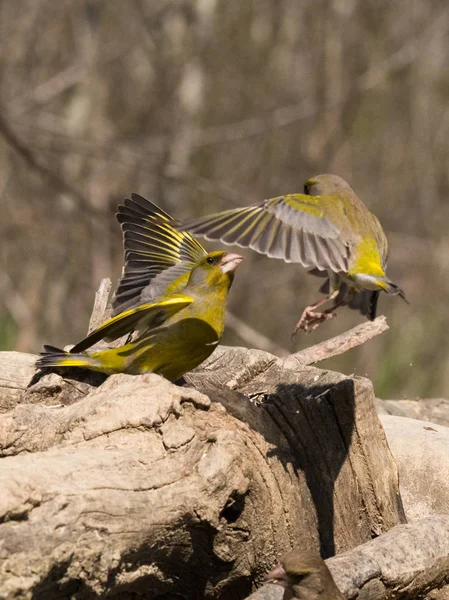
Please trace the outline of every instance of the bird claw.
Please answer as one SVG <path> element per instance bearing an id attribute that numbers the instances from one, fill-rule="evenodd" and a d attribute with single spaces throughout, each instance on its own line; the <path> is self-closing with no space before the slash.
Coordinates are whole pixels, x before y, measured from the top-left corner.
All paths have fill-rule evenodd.
<path id="1" fill-rule="evenodd" d="M 310 333 L 316 329 L 325 321 L 332 319 L 336 316 L 336 313 L 332 311 L 327 311 L 319 312 L 315 311 L 310 307 L 306 307 L 301 316 L 295 327 L 292 337 L 296 335 L 299 330 L 303 330 L 306 334 Z"/>

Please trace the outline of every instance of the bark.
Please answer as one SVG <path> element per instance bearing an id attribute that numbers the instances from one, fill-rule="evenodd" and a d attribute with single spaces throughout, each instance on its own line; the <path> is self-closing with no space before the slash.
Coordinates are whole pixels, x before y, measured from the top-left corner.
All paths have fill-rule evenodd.
<path id="1" fill-rule="evenodd" d="M 20 391 L 10 395 L 11 385 L 4 389 L 6 412 L 0 416 L 0 487 L 0 598 L 91 598 L 108 594 L 126 598 L 243 598 L 251 592 L 280 554 L 298 543 L 321 551 L 325 557 L 352 548 L 404 521 L 395 466 L 375 411 L 371 382 L 303 365 L 295 359 L 279 359 L 265 352 L 220 347 L 202 367 L 185 378 L 197 388 L 176 386 L 155 375 L 109 377 L 104 381 L 82 380 L 84 373 L 36 377 L 31 356 L 0 355 L 3 365 L 12 360 L 20 374 Z M 23 393 L 24 385 L 32 380 L 32 385 Z"/>
<path id="2" fill-rule="evenodd" d="M 304 349 L 292 355 L 294 358 L 307 365 L 315 364 L 324 360 L 344 353 L 352 349 L 365 343 L 374 337 L 381 334 L 389 329 L 385 316 L 379 316 L 373 321 L 365 322 L 345 332 L 330 339 Z"/>

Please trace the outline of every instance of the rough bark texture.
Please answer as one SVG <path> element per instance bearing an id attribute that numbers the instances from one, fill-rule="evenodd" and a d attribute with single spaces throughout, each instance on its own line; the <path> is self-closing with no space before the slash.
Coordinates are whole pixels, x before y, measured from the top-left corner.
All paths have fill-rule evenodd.
<path id="1" fill-rule="evenodd" d="M 396 468 L 377 417 L 371 383 L 303 365 L 293 358 L 278 359 L 266 353 L 237 348 L 219 348 L 207 363 L 186 379 L 198 389 L 176 386 L 155 375 L 110 377 L 102 382 L 57 375 L 34 376 L 31 356 L 0 355 L 3 365 L 13 358 L 20 376 L 19 391 L 8 384 L 3 390 L 4 413 L 0 418 L 0 487 L 0 598 L 91 598 L 111 593 L 123 598 L 243 598 L 258 584 L 280 554 L 297 544 L 321 550 L 325 557 L 350 549 L 404 521 L 398 486 Z M 33 385 L 24 393 L 25 382 L 33 379 Z"/>

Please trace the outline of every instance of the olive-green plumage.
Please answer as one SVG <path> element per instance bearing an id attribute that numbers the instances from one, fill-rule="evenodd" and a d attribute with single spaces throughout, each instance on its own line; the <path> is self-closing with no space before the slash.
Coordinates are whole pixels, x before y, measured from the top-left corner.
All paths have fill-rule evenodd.
<path id="1" fill-rule="evenodd" d="M 113 299 L 113 314 L 117 315 L 124 310 L 146 302 L 150 302 L 164 294 L 180 292 L 186 284 L 190 273 L 195 266 L 207 253 L 201 244 L 188 232 L 178 230 L 176 221 L 160 208 L 148 200 L 136 194 L 132 194 L 131 198 L 126 198 L 124 204 L 119 206 L 117 217 L 123 232 L 125 264 L 124 272 Z"/>
<path id="2" fill-rule="evenodd" d="M 314 552 L 302 550 L 294 550 L 287 553 L 282 557 L 279 565 L 266 575 L 266 580 L 280 585 L 285 588 L 283 600 L 344 600 L 344 596 L 338 588 L 326 564 L 320 556 Z"/>
<path id="3" fill-rule="evenodd" d="M 67 352 L 48 346 L 37 362 L 38 368 L 55 367 L 81 367 L 110 374 L 122 372 L 132 374 L 151 372 L 160 374 L 173 381 L 200 364 L 213 352 L 223 335 L 227 296 L 233 280 L 234 271 L 242 260 L 241 256 L 221 251 L 208 253 L 191 235 L 176 230 L 170 217 L 144 199 L 137 197 L 153 209 L 152 217 L 145 215 L 146 221 L 131 215 L 135 222 L 128 223 L 133 231 L 126 227 L 125 234 L 126 267 L 114 300 L 115 315 Z M 139 331 L 137 338 L 120 347 L 81 353 L 101 340 L 113 340 L 132 331 Z M 138 240 L 141 247 L 130 248 L 137 243 L 133 230 L 138 230 L 138 236 L 145 236 L 147 241 Z"/>
<path id="4" fill-rule="evenodd" d="M 344 304 L 357 308 L 370 319 L 374 319 L 378 294 L 382 291 L 405 298 L 403 291 L 387 277 L 385 272 L 388 256 L 388 246 L 385 234 L 378 220 L 361 201 L 349 185 L 339 176 L 326 174 L 313 177 L 306 182 L 303 194 L 290 194 L 267 200 L 261 204 L 244 208 L 233 209 L 187 222 L 180 228 L 210 240 L 219 240 L 224 243 L 248 247 L 268 256 L 300 264 L 314 273 L 327 272 L 329 297 L 308 307 L 296 328 L 315 328 L 321 321 L 331 317 L 335 308 Z M 332 307 L 322 313 L 313 312 L 316 308 L 330 299 L 335 301 Z"/>

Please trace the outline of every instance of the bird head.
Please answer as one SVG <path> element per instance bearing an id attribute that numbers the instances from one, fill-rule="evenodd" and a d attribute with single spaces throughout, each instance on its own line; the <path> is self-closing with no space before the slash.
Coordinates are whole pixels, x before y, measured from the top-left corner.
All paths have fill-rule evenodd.
<path id="1" fill-rule="evenodd" d="M 322 174 L 310 178 L 304 185 L 304 194 L 312 196 L 319 196 L 345 192 L 353 192 L 353 191 L 349 184 L 340 177 L 336 175 L 328 174 Z"/>
<path id="2" fill-rule="evenodd" d="M 268 573 L 264 578 L 268 581 L 277 584 L 285 588 L 299 584 L 311 571 L 310 565 L 305 564 L 298 558 L 297 554 L 290 556 L 293 553 L 289 553 L 282 558 L 282 562 Z"/>
<path id="3" fill-rule="evenodd" d="M 197 289 L 205 288 L 207 290 L 223 288 L 227 291 L 231 285 L 234 277 L 234 272 L 243 259 L 240 255 L 223 251 L 216 251 L 207 254 L 201 259 L 192 271 L 190 275 L 188 286 Z"/>
<path id="4" fill-rule="evenodd" d="M 265 579 L 272 583 L 278 584 L 285 588 L 284 598 L 293 598 L 301 600 L 343 600 L 341 593 L 336 586 L 326 565 L 318 553 L 310 551 L 297 549 L 287 553 L 282 557 L 279 565 L 266 575 Z"/>

